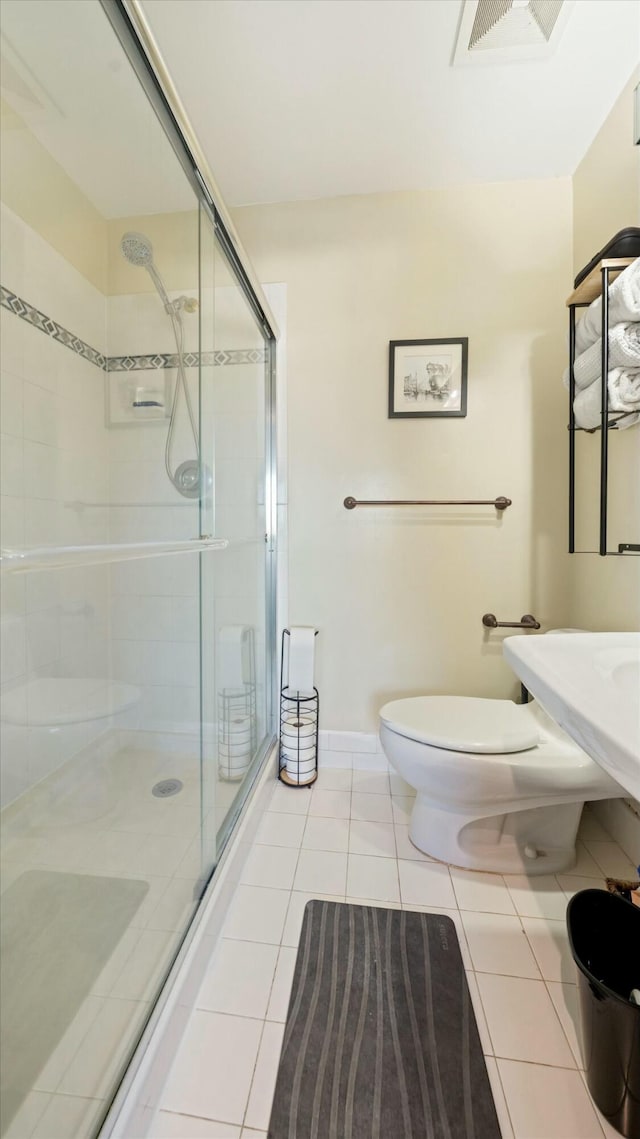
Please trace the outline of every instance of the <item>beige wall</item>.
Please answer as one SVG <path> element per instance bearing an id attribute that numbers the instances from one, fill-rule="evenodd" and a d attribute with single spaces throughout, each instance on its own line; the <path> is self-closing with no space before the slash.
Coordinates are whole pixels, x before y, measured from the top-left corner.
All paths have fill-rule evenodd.
<path id="1" fill-rule="evenodd" d="M 532 611 L 546 626 L 567 623 L 566 558 L 557 558 L 566 540 L 566 422 L 560 378 L 565 356 L 565 297 L 571 276 L 571 181 L 563 180 L 484 185 L 433 192 L 385 194 L 240 209 L 233 216 L 263 282 L 286 281 L 288 292 L 289 456 L 290 482 L 290 622 L 320 626 L 318 676 L 324 728 L 364 730 L 376 727 L 378 708 L 388 698 L 425 692 L 453 692 L 499 696 L 515 695 L 516 684 L 501 655 L 502 635 L 484 631 L 480 617 L 488 610 L 507 620 Z M 468 418 L 403 421 L 387 419 L 388 342 L 392 339 L 469 336 Z M 360 498 L 453 498 L 510 496 L 514 505 L 499 520 L 492 509 L 365 509 L 347 512 L 341 504 L 348 493 Z"/>
<path id="2" fill-rule="evenodd" d="M 640 224 L 640 148 L 633 146 L 633 89 L 640 80 L 639 68 L 623 91 L 575 173 L 573 180 L 574 217 L 573 222 L 574 271 L 579 271 L 620 228 Z M 640 630 L 640 559 L 633 557 L 605 557 L 587 555 L 571 558 L 571 623 L 594 630 Z M 610 464 L 609 499 L 610 506 L 609 549 L 615 549 L 619 541 L 640 542 L 640 428 L 636 427 L 623 432 L 609 433 Z M 578 435 L 577 499 L 578 534 L 583 547 L 594 549 L 598 540 L 599 434 L 587 437 Z"/>
<path id="3" fill-rule="evenodd" d="M 36 138 L 18 114 L 4 102 L 0 101 L 1 142 L 0 183 L 0 196 L 3 202 L 60 254 L 92 284 L 105 293 L 107 278 L 107 228 L 105 220 L 68 175 Z M 9 281 L 3 280 L 4 286 L 13 287 Z"/>

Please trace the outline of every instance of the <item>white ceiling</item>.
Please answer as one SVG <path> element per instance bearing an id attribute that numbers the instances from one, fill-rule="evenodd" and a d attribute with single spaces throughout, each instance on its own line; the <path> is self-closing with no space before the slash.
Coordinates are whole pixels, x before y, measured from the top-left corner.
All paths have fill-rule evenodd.
<path id="1" fill-rule="evenodd" d="M 635 0 L 576 0 L 553 58 L 486 66 L 451 66 L 463 0 L 143 0 L 146 13 L 226 201 L 232 205 L 451 185 L 461 183 L 556 177 L 572 174 L 640 58 L 640 4 Z"/>

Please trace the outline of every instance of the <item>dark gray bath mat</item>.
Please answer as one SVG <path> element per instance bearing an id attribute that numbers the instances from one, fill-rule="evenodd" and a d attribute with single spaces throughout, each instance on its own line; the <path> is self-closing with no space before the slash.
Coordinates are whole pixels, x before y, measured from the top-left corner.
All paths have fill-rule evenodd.
<path id="1" fill-rule="evenodd" d="M 8 1125 L 79 1010 L 149 890 L 147 881 L 34 870 L 23 873 L 3 894 L 0 939 L 0 1057 L 0 1134 L 4 1134 Z"/>
<path id="2" fill-rule="evenodd" d="M 500 1139 L 500 1132 L 453 921 L 444 916 L 312 900 L 306 906 L 268 1135 L 272 1139 Z"/>

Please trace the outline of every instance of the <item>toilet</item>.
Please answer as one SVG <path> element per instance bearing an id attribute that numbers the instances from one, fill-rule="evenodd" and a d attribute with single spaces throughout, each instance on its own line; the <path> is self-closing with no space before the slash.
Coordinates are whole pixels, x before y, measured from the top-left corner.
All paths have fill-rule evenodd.
<path id="1" fill-rule="evenodd" d="M 509 700 L 452 696 L 424 696 L 392 701 L 380 709 L 380 742 L 391 767 L 417 792 L 408 831 L 412 843 L 426 855 L 458 867 L 510 874 L 540 875 L 569 870 L 574 864 L 576 835 L 584 802 L 625 796 L 625 791 L 555 724 L 536 701 L 518 706 Z"/>

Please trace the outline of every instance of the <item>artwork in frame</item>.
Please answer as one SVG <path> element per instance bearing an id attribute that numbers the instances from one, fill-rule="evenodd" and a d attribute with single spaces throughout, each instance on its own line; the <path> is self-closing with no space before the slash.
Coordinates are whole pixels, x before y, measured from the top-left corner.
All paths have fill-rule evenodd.
<path id="1" fill-rule="evenodd" d="M 391 341 L 389 347 L 389 418 L 466 417 L 468 337 Z"/>

